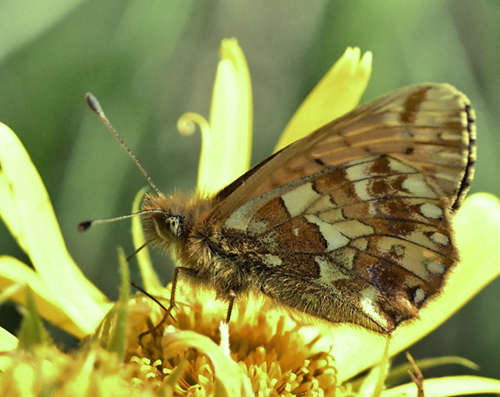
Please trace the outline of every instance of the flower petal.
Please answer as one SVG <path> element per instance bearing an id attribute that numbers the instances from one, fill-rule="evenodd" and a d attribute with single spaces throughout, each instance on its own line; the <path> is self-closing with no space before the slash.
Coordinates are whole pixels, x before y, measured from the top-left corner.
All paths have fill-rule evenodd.
<path id="1" fill-rule="evenodd" d="M 69 333 L 78 336 L 84 336 L 93 330 L 82 327 L 80 323 L 75 323 L 73 320 L 60 305 L 61 303 L 57 296 L 54 295 L 33 269 L 29 267 L 15 258 L 6 256 L 0 257 L 0 289 L 4 290 L 14 284 L 29 285 L 34 296 L 37 308 L 39 312 L 46 320 Z M 25 295 L 21 290 L 11 295 L 13 300 L 24 305 L 26 304 Z"/>
<path id="2" fill-rule="evenodd" d="M 405 349 L 435 329 L 458 310 L 482 289 L 500 274 L 500 253 L 497 248 L 500 244 L 500 200 L 491 194 L 481 193 L 469 196 L 453 219 L 456 241 L 461 260 L 448 278 L 442 293 L 438 298 L 431 300 L 421 312 L 420 319 L 412 323 L 402 325 L 394 332 L 391 344 L 391 353 L 394 354 Z M 477 268 L 480 263 L 480 272 Z"/>
<path id="3" fill-rule="evenodd" d="M 155 271 L 154 271 L 149 253 L 148 247 L 146 245 L 142 250 L 137 253 L 137 258 L 141 275 L 146 291 L 152 294 L 157 294 L 163 288 Z M 142 224 L 140 216 L 136 216 L 132 218 L 132 232 L 135 250 L 137 249 L 145 244 L 144 233 L 143 235 Z M 138 192 L 134 199 L 132 213 L 138 213 L 142 199 L 148 188 L 146 187 Z"/>
<path id="4" fill-rule="evenodd" d="M 238 366 L 238 364 L 225 354 L 223 349 L 206 336 L 193 331 L 183 331 L 175 330 L 173 327 L 169 327 L 171 331 L 167 329 L 162 341 L 163 347 L 163 353 L 165 358 L 171 357 L 176 355 L 187 348 L 194 348 L 199 352 L 207 355 L 212 363 L 214 369 L 216 388 L 215 395 L 239 396 L 254 396 L 249 380 Z"/>
<path id="5" fill-rule="evenodd" d="M 296 112 L 285 129 L 275 150 L 276 151 L 305 136 L 322 126 L 348 112 L 356 107 L 368 83 L 371 74 L 372 52 L 366 52 L 360 60 L 360 49 L 348 47 L 345 53 L 333 66 L 307 97 Z"/>
<path id="6" fill-rule="evenodd" d="M 495 379 L 486 378 L 474 376 L 458 376 L 454 377 L 446 377 L 434 379 L 424 379 L 424 392 L 426 397 L 438 397 L 457 396 L 484 393 L 500 393 L 500 381 Z M 393 388 L 382 393 L 380 397 L 416 396 L 416 384 L 410 383 Z"/>
<path id="7" fill-rule="evenodd" d="M 4 328 L 0 327 L 0 352 L 9 352 L 16 349 L 18 345 L 18 339 Z M 0 355 L 0 371 L 4 371 L 11 362 L 11 358 L 6 355 Z"/>
<path id="8" fill-rule="evenodd" d="M 250 75 L 244 55 L 235 38 L 222 41 L 220 52 L 221 59 L 219 63 L 213 94 L 210 121 L 210 138 L 203 136 L 202 150 L 199 169 L 198 186 L 201 191 L 208 194 L 216 192 L 233 181 L 248 170 L 250 162 L 252 131 L 253 111 Z"/>
<path id="9" fill-rule="evenodd" d="M 47 193 L 39 175 L 18 138 L 7 126 L 0 124 L 0 214 L 16 240 L 29 256 L 41 280 L 67 314 L 80 330 L 77 336 L 82 336 L 93 329 L 103 317 L 109 306 L 104 295 L 91 283 L 83 275 L 72 259 L 67 251 Z M 47 314 L 41 311 L 42 317 Z"/>
<path id="10" fill-rule="evenodd" d="M 389 341 L 387 341 L 386 346 L 382 360 L 380 364 L 372 368 L 364 379 L 358 392 L 358 397 L 364 397 L 379 396 L 384 389 L 385 381 L 387 377 L 390 366 L 390 362 L 388 354 L 389 350 Z"/>
<path id="11" fill-rule="evenodd" d="M 500 253 L 497 248 L 500 244 L 500 202 L 498 198 L 486 193 L 471 195 L 464 203 L 454 218 L 454 227 L 461 260 L 448 278 L 445 287 L 439 297 L 429 302 L 420 312 L 420 319 L 400 325 L 391 335 L 390 348 L 390 357 L 403 350 L 435 329 L 454 313 L 486 285 L 500 274 Z M 338 381 L 343 382 L 364 370 L 380 362 L 383 354 L 386 337 L 359 327 L 347 324 L 336 324 L 326 337 L 319 341 L 325 348 L 332 346 L 332 354 L 338 366 Z M 481 271 L 477 270 L 480 262 Z"/>

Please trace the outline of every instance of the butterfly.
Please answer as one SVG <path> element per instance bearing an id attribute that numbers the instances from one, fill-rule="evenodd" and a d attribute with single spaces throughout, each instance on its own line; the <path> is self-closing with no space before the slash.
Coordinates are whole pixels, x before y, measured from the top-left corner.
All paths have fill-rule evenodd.
<path id="1" fill-rule="evenodd" d="M 446 277 L 459 259 L 454 242 L 451 220 L 464 198 L 473 178 L 476 149 L 475 114 L 466 96 L 448 84 L 425 84 L 405 87 L 366 103 L 270 156 L 213 196 L 175 194 L 167 198 L 150 180 L 157 193 L 145 195 L 141 213 L 146 242 L 171 253 L 182 266 L 175 267 L 169 313 L 175 306 L 175 293 L 179 276 L 196 285 L 213 287 L 218 298 L 228 302 L 228 322 L 236 296 L 244 296 L 250 293 L 265 294 L 281 305 L 332 323 L 343 322 L 353 323 L 383 334 L 389 334 L 403 321 L 418 318 L 419 311 L 428 299 L 437 296 L 444 286 Z"/>

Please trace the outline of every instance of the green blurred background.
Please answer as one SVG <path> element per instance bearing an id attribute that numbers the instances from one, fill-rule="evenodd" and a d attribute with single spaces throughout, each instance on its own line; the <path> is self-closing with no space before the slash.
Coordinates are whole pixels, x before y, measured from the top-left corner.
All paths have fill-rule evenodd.
<path id="1" fill-rule="evenodd" d="M 195 111 L 208 117 L 220 42 L 222 38 L 236 37 L 246 55 L 252 79 L 254 100 L 254 128 L 253 165 L 270 154 L 284 126 L 302 100 L 349 45 L 374 52 L 373 74 L 362 102 L 404 85 L 427 82 L 448 82 L 468 94 L 477 112 L 479 139 L 477 174 L 471 191 L 488 191 L 500 196 L 500 184 L 498 180 L 500 141 L 498 134 L 500 99 L 500 4 L 499 0 L 401 1 L 259 1 L 75 0 L 0 0 L 0 120 L 15 130 L 25 145 L 47 186 L 70 253 L 86 274 L 110 299 L 117 299 L 118 271 L 115 248 L 121 244 L 127 252 L 133 251 L 128 222 L 100 226 L 84 234 L 77 233 L 76 226 L 82 220 L 130 213 L 133 197 L 147 182 L 102 124 L 85 106 L 84 93 L 91 90 L 100 100 L 112 122 L 161 190 L 169 193 L 175 188 L 192 190 L 195 186 L 201 136 L 182 137 L 176 130 L 177 118 L 186 111 Z M 480 375 L 500 378 L 500 279 L 485 289 L 448 322 L 410 350 L 416 359 L 433 356 L 459 355 L 470 359 L 482 366 Z M 12 255 L 29 262 L 2 224 L 0 228 L 0 253 Z M 1 308 L 1 324 L 15 333 L 18 319 L 14 305 Z M 166 284 L 170 279 L 172 264 L 162 256 L 155 256 L 155 266 Z M 455 366 L 432 371 L 432 375 L 471 373 Z M 133 278 L 140 280 L 136 268 L 132 263 Z"/>

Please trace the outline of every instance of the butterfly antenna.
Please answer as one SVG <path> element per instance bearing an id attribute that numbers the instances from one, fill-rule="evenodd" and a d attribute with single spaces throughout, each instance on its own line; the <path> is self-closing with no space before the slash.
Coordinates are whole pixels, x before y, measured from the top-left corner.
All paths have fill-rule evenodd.
<path id="1" fill-rule="evenodd" d="M 164 213 L 164 210 L 158 209 L 153 209 L 151 210 L 146 210 L 134 213 L 111 218 L 105 218 L 86 221 L 80 223 L 77 228 L 78 232 L 83 232 L 87 230 L 92 226 L 99 224 L 111 223 L 117 221 L 148 213 Z M 141 249 L 144 247 L 141 247 L 134 255 Z M 145 247 L 149 242 L 144 245 Z"/>
<path id="2" fill-rule="evenodd" d="M 161 191 L 157 187 L 147 173 L 135 156 L 129 148 L 123 141 L 109 121 L 104 112 L 98 100 L 92 93 L 88 92 L 85 97 L 87 103 L 92 111 L 96 114 L 122 146 L 136 164 L 151 186 L 155 190 L 158 195 L 162 195 Z M 113 221 L 114 220 L 98 220 L 102 223 Z M 112 218 L 117 220 L 117 218 Z M 97 220 L 92 222 L 99 221 Z"/>

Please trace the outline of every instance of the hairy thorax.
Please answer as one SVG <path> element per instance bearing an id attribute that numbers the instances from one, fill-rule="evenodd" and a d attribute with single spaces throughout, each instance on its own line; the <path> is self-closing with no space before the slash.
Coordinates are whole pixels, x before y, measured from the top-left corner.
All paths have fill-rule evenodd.
<path id="1" fill-rule="evenodd" d="M 245 293 L 252 287 L 250 280 L 254 280 L 258 272 L 258 267 L 253 266 L 253 275 L 251 272 L 253 260 L 251 255 L 233 247 L 231 243 L 232 239 L 225 235 L 221 223 L 212 221 L 211 216 L 218 204 L 214 201 L 198 196 L 188 198 L 176 192 L 172 197 L 148 195 L 145 196 L 142 210 L 148 211 L 161 209 L 161 211 L 143 214 L 143 221 L 144 233 L 147 241 L 165 251 L 171 253 L 176 263 L 193 270 L 186 275 L 189 281 L 198 285 L 215 289 L 218 298 L 226 299 L 232 291 L 239 293 Z"/>

